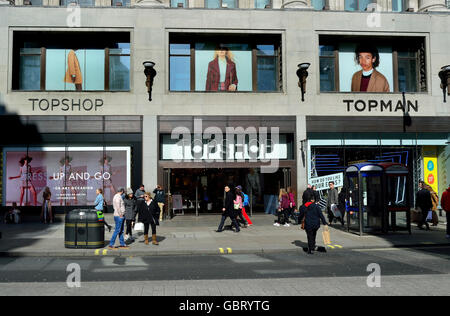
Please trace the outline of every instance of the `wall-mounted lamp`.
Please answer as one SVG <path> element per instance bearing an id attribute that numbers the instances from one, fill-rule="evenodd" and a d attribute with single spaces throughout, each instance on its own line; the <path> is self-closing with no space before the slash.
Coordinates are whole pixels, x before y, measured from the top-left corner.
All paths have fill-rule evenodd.
<path id="1" fill-rule="evenodd" d="M 302 103 L 304 100 L 304 95 L 306 91 L 306 79 L 308 76 L 307 68 L 308 69 L 310 65 L 310 63 L 300 63 L 302 64 L 298 64 L 298 68 L 299 68 L 296 73 L 299 79 L 298 86 L 300 87 L 302 95 Z"/>
<path id="2" fill-rule="evenodd" d="M 157 73 L 154 68 L 155 64 L 154 62 L 149 61 L 145 61 L 143 64 L 145 68 L 144 73 L 146 77 L 146 84 L 149 95 L 149 101 L 152 101 L 152 95 L 151 97 L 152 92 L 153 80 Z"/>
<path id="3" fill-rule="evenodd" d="M 441 80 L 440 88 L 443 90 L 444 102 L 446 102 L 446 89 L 449 96 L 450 94 L 450 65 L 449 65 L 441 67 L 441 70 L 438 74 Z"/>

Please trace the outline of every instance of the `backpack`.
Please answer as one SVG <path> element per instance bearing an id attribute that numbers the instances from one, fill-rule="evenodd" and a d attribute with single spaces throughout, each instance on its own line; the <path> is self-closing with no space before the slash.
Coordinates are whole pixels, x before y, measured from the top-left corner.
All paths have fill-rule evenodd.
<path id="1" fill-rule="evenodd" d="M 243 205 L 244 207 L 249 205 L 249 197 L 248 195 L 244 193 L 244 200 Z"/>

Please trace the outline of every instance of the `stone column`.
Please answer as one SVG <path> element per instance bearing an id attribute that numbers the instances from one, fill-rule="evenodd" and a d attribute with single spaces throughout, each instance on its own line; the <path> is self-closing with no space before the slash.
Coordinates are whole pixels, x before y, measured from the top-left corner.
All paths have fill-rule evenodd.
<path id="1" fill-rule="evenodd" d="M 152 190 L 156 187 L 158 179 L 157 180 L 158 172 L 158 161 L 159 159 L 158 154 L 159 150 L 158 133 L 158 120 L 156 115 L 147 115 L 143 117 L 143 137 L 142 150 L 143 156 L 142 167 L 143 173 L 142 177 L 146 190 Z"/>
<path id="2" fill-rule="evenodd" d="M 419 12 L 434 11 L 450 11 L 446 6 L 445 0 L 419 0 Z"/>
<path id="3" fill-rule="evenodd" d="M 136 0 L 135 5 L 133 6 L 138 7 L 157 8 L 162 8 L 166 6 L 161 2 L 163 1 L 153 0 Z"/>
<path id="4" fill-rule="evenodd" d="M 301 205 L 301 197 L 303 192 L 306 188 L 308 179 L 308 150 L 306 126 L 306 116 L 302 115 L 298 115 L 296 118 L 296 134 L 295 136 L 296 146 L 297 176 L 297 206 Z M 303 142 L 303 151 L 302 148 L 302 140 Z"/>
<path id="5" fill-rule="evenodd" d="M 282 8 L 293 9 L 303 9 L 307 8 L 311 9 L 312 8 L 311 4 L 311 0 L 283 0 L 283 3 Z"/>

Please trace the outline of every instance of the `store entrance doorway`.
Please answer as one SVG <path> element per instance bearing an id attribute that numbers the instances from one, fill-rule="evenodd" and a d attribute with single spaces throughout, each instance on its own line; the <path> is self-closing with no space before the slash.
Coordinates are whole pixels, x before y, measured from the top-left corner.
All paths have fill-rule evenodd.
<path id="1" fill-rule="evenodd" d="M 242 186 L 243 190 L 249 197 L 250 201 L 249 214 L 256 213 L 263 213 L 267 208 L 267 200 L 273 201 L 278 195 L 281 188 L 286 188 L 291 186 L 291 168 L 284 168 L 280 169 L 275 173 L 265 174 L 261 173 L 259 168 L 192 168 L 190 169 L 164 169 L 165 186 L 171 197 L 171 202 L 169 206 L 174 214 L 191 214 L 195 215 L 208 214 L 220 214 L 223 208 L 224 196 L 224 186 L 229 185 L 233 189 L 238 185 Z M 267 198 L 272 196 L 272 200 Z"/>

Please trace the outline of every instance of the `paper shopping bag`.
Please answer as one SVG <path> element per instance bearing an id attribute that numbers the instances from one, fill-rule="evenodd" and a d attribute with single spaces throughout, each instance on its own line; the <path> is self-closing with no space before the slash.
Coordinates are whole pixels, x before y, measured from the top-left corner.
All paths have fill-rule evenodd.
<path id="1" fill-rule="evenodd" d="M 330 234 L 329 230 L 327 226 L 326 225 L 323 229 L 322 233 L 324 245 L 326 245 L 331 244 L 330 235 Z"/>

